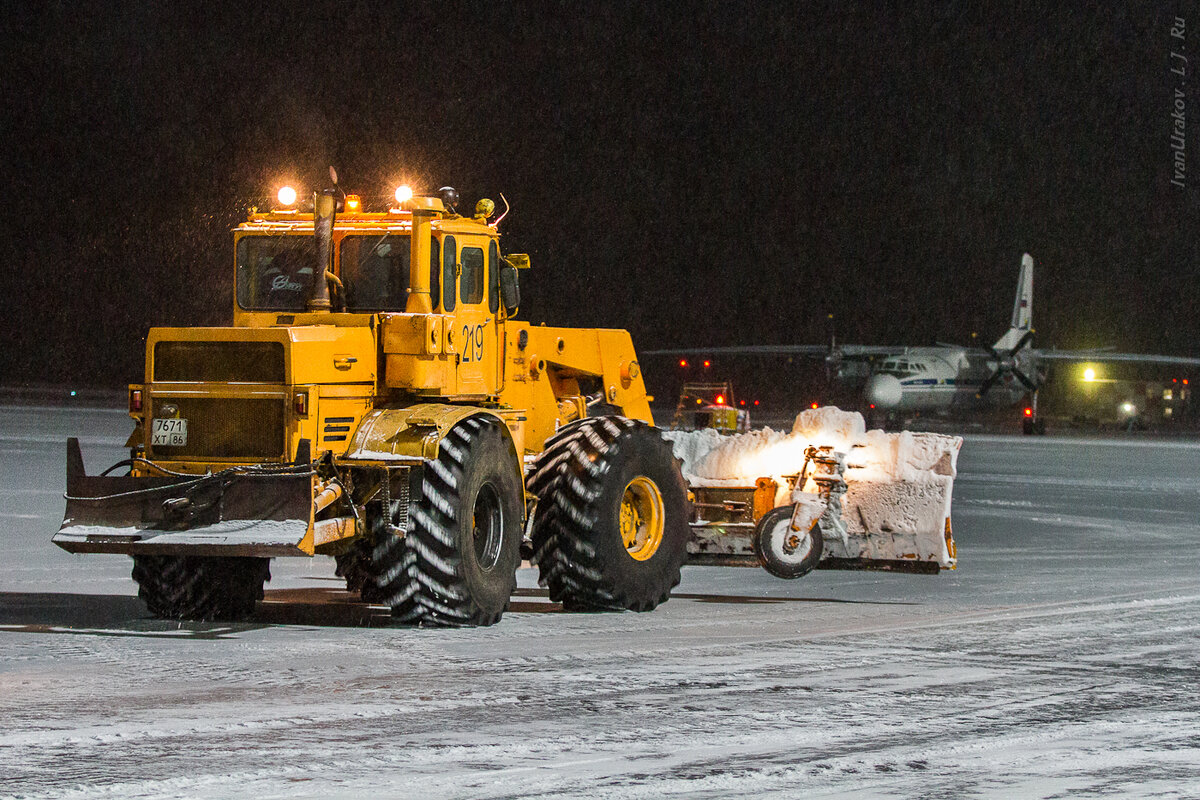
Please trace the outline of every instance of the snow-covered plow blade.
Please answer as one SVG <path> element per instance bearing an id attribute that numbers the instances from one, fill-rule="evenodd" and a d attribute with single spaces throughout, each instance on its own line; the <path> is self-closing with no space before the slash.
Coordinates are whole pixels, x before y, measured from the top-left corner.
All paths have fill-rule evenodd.
<path id="1" fill-rule="evenodd" d="M 669 434 L 689 485 L 693 508 L 689 562 L 699 564 L 761 565 L 780 577 L 799 577 L 814 568 L 883 570 L 933 574 L 956 567 L 956 551 L 951 529 L 951 499 L 961 437 L 926 433 L 866 431 L 861 415 L 830 407 L 801 412 L 791 433 L 763 430 L 730 437 L 707 431 Z"/>
<path id="2" fill-rule="evenodd" d="M 250 466 L 204 475 L 117 476 L 86 476 L 77 439 L 67 440 L 67 483 L 65 520 L 52 541 L 72 553 L 120 553 L 134 555 L 297 556 L 312 555 L 317 547 L 353 534 L 356 521 L 351 517 L 335 517 L 314 522 L 315 515 L 341 496 L 341 487 L 334 482 L 321 482 L 310 464 Z"/>

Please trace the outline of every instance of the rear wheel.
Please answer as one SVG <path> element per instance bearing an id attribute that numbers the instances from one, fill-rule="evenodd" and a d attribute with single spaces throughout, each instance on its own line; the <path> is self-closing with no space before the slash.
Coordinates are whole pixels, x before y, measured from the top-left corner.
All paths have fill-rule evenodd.
<path id="1" fill-rule="evenodd" d="M 532 526 L 533 560 L 539 568 L 539 581 L 549 589 L 550 598 L 569 609 L 649 611 L 666 600 L 672 588 L 678 584 L 690 533 L 687 522 L 685 486 L 669 445 L 656 430 L 641 422 L 617 416 L 579 420 L 552 437 L 532 470 L 527 486 L 539 499 Z"/>
<path id="2" fill-rule="evenodd" d="M 139 595 L 152 613 L 162 618 L 194 620 L 236 620 L 250 615 L 264 595 L 264 583 L 270 580 L 269 558 L 251 557 L 169 556 L 135 555 L 132 576 L 139 586 Z"/>
<path id="3" fill-rule="evenodd" d="M 441 625 L 491 625 L 500 619 L 515 588 L 515 573 L 519 563 L 523 495 L 517 463 L 497 421 L 484 417 L 471 417 L 453 426 L 441 443 L 438 459 L 427 463 L 422 485 L 409 510 L 409 526 L 405 537 L 376 534 L 363 593 L 364 599 L 390 605 L 397 620 L 418 624 Z"/>
<path id="4" fill-rule="evenodd" d="M 761 565 L 771 574 L 779 578 L 790 579 L 798 578 L 813 570 L 819 561 L 823 551 L 823 538 L 818 520 L 806 531 L 793 531 L 790 526 L 795 506 L 785 505 L 773 509 L 761 518 L 755 530 L 754 548 Z"/>

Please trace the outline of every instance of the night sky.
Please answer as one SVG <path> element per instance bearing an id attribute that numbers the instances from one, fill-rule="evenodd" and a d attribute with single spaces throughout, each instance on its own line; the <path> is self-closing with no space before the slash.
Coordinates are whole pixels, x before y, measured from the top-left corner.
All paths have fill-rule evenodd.
<path id="1" fill-rule="evenodd" d="M 715 3 L 369 4 L 345 2 L 310 7 L 201 4 L 7 4 L 3 13 L 3 138 L 8 198 L 0 239 L 7 310 L 0 318 L 0 384 L 66 382 L 109 387 L 140 380 L 145 330 L 152 325 L 228 324 L 232 315 L 231 228 L 286 178 L 311 191 L 335 164 L 345 190 L 382 197 L 399 177 L 426 191 L 453 184 L 467 201 L 506 194 L 514 209 L 501 227 L 507 252 L 529 252 L 534 269 L 523 275 L 523 318 L 548 324 L 629 328 L 638 347 L 825 342 L 833 312 L 840 340 L 873 344 L 966 342 L 974 330 L 990 342 L 1006 328 L 1020 256 L 1029 250 L 1037 261 L 1034 318 L 1040 346 L 1100 347 L 1200 356 L 1200 250 L 1196 238 L 1200 177 L 1198 80 L 1171 74 L 1173 49 L 1200 71 L 1200 16 L 1196 3 L 1151 3 L 1142 8 L 963 10 L 945 4 L 907 14 L 869 6 Z M 1171 115 L 1177 87 L 1186 92 L 1188 166 L 1184 189 L 1172 185 Z M 1186 42 L 1170 37 L 1175 15 L 1186 18 Z"/>

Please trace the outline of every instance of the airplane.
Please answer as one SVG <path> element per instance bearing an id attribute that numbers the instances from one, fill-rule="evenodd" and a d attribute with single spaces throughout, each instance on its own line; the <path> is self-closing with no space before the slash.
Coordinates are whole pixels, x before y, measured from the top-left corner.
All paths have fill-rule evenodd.
<path id="1" fill-rule="evenodd" d="M 1032 347 L 1033 257 L 1027 253 L 1023 255 L 1009 329 L 990 347 L 972 347 L 949 344 L 909 347 L 838 344 L 834 338 L 829 345 L 761 345 L 645 351 L 642 355 L 774 355 L 822 357 L 832 374 L 844 375 L 847 361 L 874 361 L 874 366 L 863 369 L 863 408 L 878 417 L 892 417 L 911 412 L 944 412 L 962 408 L 1010 406 L 1029 400 L 1024 409 L 1023 429 L 1027 433 L 1044 433 L 1045 427 L 1037 412 L 1037 393 L 1047 374 L 1044 364 L 1055 362 L 1115 362 L 1200 367 L 1200 358 L 1087 350 L 1039 349 Z"/>

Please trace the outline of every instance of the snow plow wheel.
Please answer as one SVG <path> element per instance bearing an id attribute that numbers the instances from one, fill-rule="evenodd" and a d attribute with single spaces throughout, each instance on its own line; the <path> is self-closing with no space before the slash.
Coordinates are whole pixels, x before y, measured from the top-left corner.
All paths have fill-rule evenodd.
<path id="1" fill-rule="evenodd" d="M 265 582 L 270 580 L 269 559 L 254 557 L 228 557 L 135 555 L 132 576 L 139 586 L 139 595 L 153 614 L 162 618 L 192 620 L 236 620 L 251 615 L 255 609 L 255 603 L 263 599 Z"/>
<path id="2" fill-rule="evenodd" d="M 807 531 L 794 531 L 790 528 L 794 505 L 785 505 L 773 509 L 761 518 L 755 530 L 754 548 L 761 564 L 767 572 L 779 578 L 792 579 L 801 577 L 814 569 L 819 561 L 823 551 L 823 539 L 818 521 Z"/>
<path id="3" fill-rule="evenodd" d="M 539 567 L 539 582 L 548 587 L 551 601 L 561 602 L 567 610 L 650 610 L 667 600 L 671 589 L 679 583 L 688 537 L 686 489 L 669 445 L 653 427 L 621 417 L 586 418 L 566 427 L 552 437 L 530 473 L 528 488 L 539 500 L 532 525 L 533 562 Z"/>
<path id="4" fill-rule="evenodd" d="M 519 565 L 523 494 L 517 464 L 496 420 L 472 416 L 455 425 L 441 442 L 438 459 L 427 463 L 421 490 L 413 499 L 409 512 L 409 530 L 403 538 L 377 531 L 367 564 L 362 594 L 365 600 L 390 605 L 397 621 L 423 625 L 459 626 L 495 624 L 506 610 L 516 583 L 516 570 Z"/>

